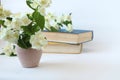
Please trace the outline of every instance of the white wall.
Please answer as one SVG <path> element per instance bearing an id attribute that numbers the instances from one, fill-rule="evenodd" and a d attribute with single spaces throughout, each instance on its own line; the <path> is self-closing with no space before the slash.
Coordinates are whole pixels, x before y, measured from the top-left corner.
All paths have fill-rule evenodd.
<path id="1" fill-rule="evenodd" d="M 52 4 L 50 8 L 47 10 L 53 12 L 57 14 L 67 13 L 72 12 L 73 14 L 72 13 L 74 28 L 83 29 L 89 29 L 94 30 L 94 40 L 92 42 L 88 43 L 85 44 L 86 47 L 91 47 L 94 51 L 95 49 L 101 51 L 105 49 L 107 50 L 109 47 L 109 50 L 114 49 L 112 48 L 117 49 L 119 50 L 117 46 L 119 46 L 120 42 L 120 35 L 119 37 L 120 31 L 119 33 L 120 25 L 120 0 L 52 0 Z M 25 0 L 2 0 L 3 5 L 7 8 L 12 10 L 14 12 L 21 12 L 28 11 L 28 10 L 25 5 Z"/>

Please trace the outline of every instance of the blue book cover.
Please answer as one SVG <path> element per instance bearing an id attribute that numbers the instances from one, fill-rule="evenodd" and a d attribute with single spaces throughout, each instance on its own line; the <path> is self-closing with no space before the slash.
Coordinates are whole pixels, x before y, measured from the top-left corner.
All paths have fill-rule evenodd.
<path id="1" fill-rule="evenodd" d="M 93 40 L 93 31 L 91 30 L 83 30 L 75 29 L 71 32 L 68 32 L 64 29 L 62 29 L 58 32 L 52 32 L 44 31 L 43 34 L 45 34 L 45 35 L 48 40 L 48 41 L 57 42 L 61 42 L 75 44 L 83 43 Z"/>

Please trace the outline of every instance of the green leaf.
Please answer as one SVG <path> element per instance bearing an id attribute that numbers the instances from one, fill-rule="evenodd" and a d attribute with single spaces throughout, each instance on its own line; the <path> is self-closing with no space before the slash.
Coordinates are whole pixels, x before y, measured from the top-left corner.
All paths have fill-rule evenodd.
<path id="1" fill-rule="evenodd" d="M 5 18 L 8 19 L 10 21 L 12 21 L 12 18 L 10 17 Z"/>
<path id="2" fill-rule="evenodd" d="M 0 25 L 4 25 L 5 20 L 4 22 L 4 20 L 0 20 Z"/>
<path id="3" fill-rule="evenodd" d="M 54 27 L 50 27 L 52 33 L 53 32 L 57 32 L 60 31 L 54 28 Z"/>
<path id="4" fill-rule="evenodd" d="M 17 45 L 22 48 L 28 49 L 29 48 L 32 46 L 29 41 L 30 41 L 30 36 L 26 34 L 22 33 L 19 37 Z"/>
<path id="5" fill-rule="evenodd" d="M 15 47 L 17 46 L 13 45 L 13 49 L 17 48 Z"/>
<path id="6" fill-rule="evenodd" d="M 56 23 L 60 26 L 62 27 L 64 26 L 60 23 Z"/>
<path id="7" fill-rule="evenodd" d="M 44 28 L 45 20 L 44 16 L 42 16 L 36 9 L 34 13 L 33 12 L 33 17 L 36 23 L 40 28 L 42 31 Z"/>
<path id="8" fill-rule="evenodd" d="M 0 25 L 1 25 L 6 28 L 8 26 L 4 25 L 5 20 L 4 22 L 4 20 L 0 20 Z"/>
<path id="9" fill-rule="evenodd" d="M 49 29 L 45 27 L 45 30 L 49 31 L 50 32 L 52 31 L 50 30 Z"/>
<path id="10" fill-rule="evenodd" d="M 32 9 L 35 10 L 30 4 L 34 3 L 30 1 L 32 0 L 26 0 L 26 4 Z"/>
<path id="11" fill-rule="evenodd" d="M 13 57 L 13 56 L 17 56 L 17 54 L 13 54 L 15 53 L 13 52 L 9 55 Z"/>
<path id="12" fill-rule="evenodd" d="M 20 28 L 23 28 L 24 33 L 30 35 L 36 34 L 34 33 L 40 30 L 40 27 L 38 25 L 31 23 L 27 26 L 23 26 Z"/>
<path id="13" fill-rule="evenodd" d="M 69 15 L 72 15 L 72 13 L 69 13 Z"/>
<path id="14" fill-rule="evenodd" d="M 29 14 L 27 14 L 27 17 L 31 20 L 33 20 L 33 17 Z"/>
<path id="15" fill-rule="evenodd" d="M 63 24 L 67 26 L 68 24 L 72 24 L 72 21 L 64 21 Z"/>
<path id="16" fill-rule="evenodd" d="M 0 55 L 5 55 L 5 53 L 0 53 Z"/>

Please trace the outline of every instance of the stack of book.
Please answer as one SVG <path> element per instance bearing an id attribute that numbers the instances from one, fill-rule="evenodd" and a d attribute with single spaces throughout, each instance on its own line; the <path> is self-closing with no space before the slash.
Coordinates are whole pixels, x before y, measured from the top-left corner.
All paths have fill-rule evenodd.
<path id="1" fill-rule="evenodd" d="M 52 32 L 44 31 L 43 33 L 46 37 L 48 41 L 48 44 L 43 50 L 44 53 L 69 53 L 74 54 L 74 53 L 78 54 L 76 53 L 81 53 L 83 45 L 83 43 L 88 42 L 92 40 L 93 40 L 93 31 L 89 30 L 74 30 L 71 32 L 70 33 L 66 32 L 64 31 L 66 30 L 61 30 L 61 32 Z"/>

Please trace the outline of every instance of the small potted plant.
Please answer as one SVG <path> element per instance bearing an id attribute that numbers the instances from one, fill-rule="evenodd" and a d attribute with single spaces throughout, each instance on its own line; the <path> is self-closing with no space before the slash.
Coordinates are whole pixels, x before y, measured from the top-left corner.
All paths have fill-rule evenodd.
<path id="1" fill-rule="evenodd" d="M 33 10 L 31 13 L 17 14 L 12 14 L 10 11 L 6 10 L 1 6 L 0 9 L 0 26 L 1 24 L 0 33 L 0 39 L 1 39 L 8 42 L 9 44 L 16 45 L 13 47 L 16 47 L 17 54 L 24 68 L 25 67 L 34 67 L 38 66 L 42 51 L 42 47 L 46 45 L 47 43 L 47 42 L 46 38 L 42 35 L 42 31 L 45 27 L 45 9 L 50 5 L 51 1 L 52 0 L 26 0 L 26 4 Z M 14 50 L 13 51 L 14 53 Z"/>

